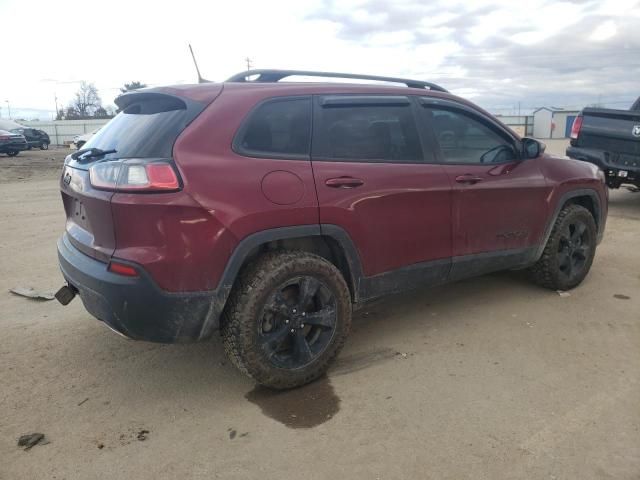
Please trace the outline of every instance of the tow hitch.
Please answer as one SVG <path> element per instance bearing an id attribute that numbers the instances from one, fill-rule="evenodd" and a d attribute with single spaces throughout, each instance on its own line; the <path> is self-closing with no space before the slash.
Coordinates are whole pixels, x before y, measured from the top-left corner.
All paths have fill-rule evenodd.
<path id="1" fill-rule="evenodd" d="M 59 303 L 66 306 L 73 300 L 77 293 L 77 288 L 67 285 L 65 285 L 58 290 L 55 294 L 55 298 L 59 301 Z"/>

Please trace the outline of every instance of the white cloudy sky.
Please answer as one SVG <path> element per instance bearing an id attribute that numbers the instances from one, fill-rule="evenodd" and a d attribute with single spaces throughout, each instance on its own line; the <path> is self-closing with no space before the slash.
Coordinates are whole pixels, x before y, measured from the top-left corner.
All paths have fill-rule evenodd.
<path id="1" fill-rule="evenodd" d="M 209 1 L 183 0 L 171 2 L 68 0 L 0 0 L 0 35 L 4 57 L 0 79 L 0 106 L 6 119 L 8 99 L 14 117 L 47 118 L 54 111 L 54 93 L 60 104 L 67 105 L 82 79 L 96 84 L 105 104 L 111 104 L 122 83 L 137 80 L 153 85 L 194 82 L 196 77 L 186 44 L 193 43 L 203 76 L 219 81 L 245 68 L 245 57 L 251 57 L 255 68 L 288 68 L 341 71 L 410 77 L 431 80 L 498 113 L 510 113 L 520 104 L 523 111 L 543 104 L 577 108 L 595 102 L 626 109 L 640 93 L 640 0 L 549 0 L 505 1 L 319 0 Z"/>

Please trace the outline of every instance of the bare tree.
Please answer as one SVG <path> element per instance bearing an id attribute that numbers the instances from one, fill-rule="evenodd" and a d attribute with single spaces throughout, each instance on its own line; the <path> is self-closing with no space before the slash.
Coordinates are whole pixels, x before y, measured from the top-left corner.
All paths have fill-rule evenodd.
<path id="1" fill-rule="evenodd" d="M 142 83 L 138 81 L 133 81 L 130 83 L 125 83 L 123 88 L 120 88 L 120 91 L 123 93 L 147 87 L 147 84 Z"/>
<path id="2" fill-rule="evenodd" d="M 101 99 L 94 84 L 83 81 L 81 84 L 79 89 L 76 93 L 74 99 L 71 103 L 70 108 L 75 111 L 79 118 L 85 118 L 93 116 L 98 108 L 101 108 Z"/>
<path id="3" fill-rule="evenodd" d="M 75 108 L 71 105 L 67 107 L 65 112 L 64 113 L 64 119 L 69 120 L 79 119 L 80 118 L 78 113 Z"/>

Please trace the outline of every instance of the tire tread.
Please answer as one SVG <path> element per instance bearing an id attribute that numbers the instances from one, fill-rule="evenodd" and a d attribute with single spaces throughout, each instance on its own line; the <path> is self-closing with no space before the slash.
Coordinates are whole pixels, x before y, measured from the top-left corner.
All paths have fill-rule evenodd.
<path id="1" fill-rule="evenodd" d="M 281 250 L 264 254 L 242 271 L 234 286 L 222 315 L 221 333 L 224 348 L 229 359 L 241 372 L 263 385 L 277 389 L 291 388 L 311 382 L 323 374 L 339 353 L 344 344 L 351 322 L 351 301 L 347 285 L 342 275 L 336 267 L 322 257 L 307 252 Z M 330 277 L 342 298 L 336 298 L 337 303 L 348 304 L 348 313 L 339 319 L 337 336 L 324 354 L 311 364 L 301 369 L 299 373 L 292 375 L 285 370 L 260 367 L 262 360 L 258 351 L 246 347 L 251 344 L 251 323 L 258 313 L 256 299 L 267 289 L 275 287 L 276 276 L 286 269 L 303 268 L 311 271 L 321 269 Z"/>
<path id="2" fill-rule="evenodd" d="M 563 285 L 558 279 L 558 270 L 555 264 L 556 258 L 556 240 L 560 230 L 568 218 L 577 215 L 587 215 L 593 220 L 593 229 L 595 232 L 595 222 L 591 213 L 581 205 L 572 204 L 563 208 L 559 214 L 555 222 L 542 254 L 538 261 L 528 270 L 533 282 L 542 287 L 553 290 L 573 288 L 578 285 Z M 593 258 L 593 254 L 588 261 L 585 276 L 588 272 Z M 595 235 L 593 235 L 593 241 L 595 242 Z M 578 284 L 582 281 L 583 277 L 578 282 Z"/>

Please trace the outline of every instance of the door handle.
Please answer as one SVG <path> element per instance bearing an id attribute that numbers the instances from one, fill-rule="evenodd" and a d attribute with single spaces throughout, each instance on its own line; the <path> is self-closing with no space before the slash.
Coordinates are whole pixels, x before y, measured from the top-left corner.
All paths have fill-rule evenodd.
<path id="1" fill-rule="evenodd" d="M 325 184 L 326 186 L 334 188 L 353 188 L 361 186 L 364 184 L 364 181 L 360 179 L 352 177 L 339 177 L 335 178 L 326 179 Z"/>
<path id="2" fill-rule="evenodd" d="M 470 174 L 465 174 L 456 177 L 455 180 L 457 183 L 470 184 L 472 185 L 482 181 L 484 179 L 481 177 Z"/>

